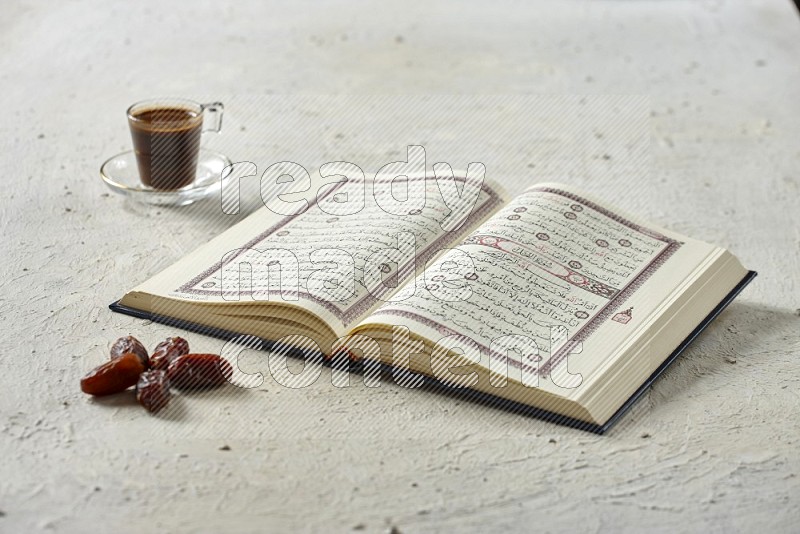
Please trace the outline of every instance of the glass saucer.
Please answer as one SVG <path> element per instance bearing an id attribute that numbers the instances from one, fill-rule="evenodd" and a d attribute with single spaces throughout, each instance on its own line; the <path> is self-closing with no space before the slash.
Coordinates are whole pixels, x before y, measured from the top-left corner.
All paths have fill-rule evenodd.
<path id="1" fill-rule="evenodd" d="M 140 180 L 135 154 L 132 150 L 117 155 L 109 159 L 101 165 L 100 174 L 102 179 L 111 190 L 139 202 L 156 205 L 167 205 L 180 206 L 189 204 L 207 197 L 219 191 L 221 187 L 221 174 L 223 169 L 231 164 L 230 160 L 222 154 L 201 148 L 199 152 L 198 164 L 196 177 L 194 182 L 180 189 L 169 191 L 157 190 L 142 184 Z"/>

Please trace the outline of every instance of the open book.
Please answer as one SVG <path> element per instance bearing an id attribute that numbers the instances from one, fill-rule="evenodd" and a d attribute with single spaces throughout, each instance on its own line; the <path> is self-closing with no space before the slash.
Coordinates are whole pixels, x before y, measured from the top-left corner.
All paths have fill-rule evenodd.
<path id="1" fill-rule="evenodd" d="M 597 432 L 606 429 L 671 360 L 753 277 L 727 250 L 674 233 L 625 213 L 568 185 L 553 183 L 536 184 L 514 198 L 476 172 L 452 173 L 448 171 L 400 180 L 345 180 L 322 187 L 314 200 L 266 206 L 125 295 L 111 309 L 227 335 L 244 334 L 308 349 L 329 359 L 342 357 L 394 366 L 410 387 L 418 384 L 422 376 L 451 388 L 462 388 L 529 407 Z"/>

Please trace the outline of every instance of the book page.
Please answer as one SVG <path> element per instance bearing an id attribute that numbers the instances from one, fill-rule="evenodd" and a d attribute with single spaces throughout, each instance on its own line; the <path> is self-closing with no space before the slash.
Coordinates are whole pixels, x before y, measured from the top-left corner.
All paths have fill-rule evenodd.
<path id="1" fill-rule="evenodd" d="M 480 349 L 482 365 L 491 369 L 494 361 L 517 368 L 525 378 L 547 373 L 599 329 L 608 327 L 608 340 L 617 341 L 634 330 L 666 294 L 673 290 L 716 248 L 622 216 L 614 210 L 558 184 L 544 184 L 529 188 L 469 235 L 455 250 L 443 256 L 415 283 L 397 293 L 392 301 L 375 311 L 358 329 L 370 324 L 401 325 L 434 342 L 453 335 Z M 614 347 L 604 340 L 590 347 L 584 358 L 598 360 Z M 660 271 L 657 289 L 642 298 L 640 287 Z M 509 350 L 508 341 L 526 340 L 525 350 Z"/>
<path id="2" fill-rule="evenodd" d="M 299 306 L 314 313 L 341 334 L 390 296 L 406 282 L 415 278 L 419 269 L 442 249 L 456 242 L 500 207 L 505 200 L 501 188 L 480 177 L 479 181 L 465 173 L 455 173 L 457 180 L 462 185 L 468 182 L 477 188 L 474 203 L 445 196 L 450 189 L 444 188 L 432 177 L 410 176 L 398 185 L 379 177 L 375 182 L 351 179 L 326 186 L 302 213 L 280 217 L 268 209 L 261 210 L 136 290 L 160 294 L 170 298 L 220 304 L 280 303 Z M 394 197 L 387 202 L 381 200 L 387 196 Z"/>

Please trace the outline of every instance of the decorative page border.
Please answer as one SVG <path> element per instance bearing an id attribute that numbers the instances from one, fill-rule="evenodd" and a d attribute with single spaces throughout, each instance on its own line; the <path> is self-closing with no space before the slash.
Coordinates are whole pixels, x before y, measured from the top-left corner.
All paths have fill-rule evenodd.
<path id="1" fill-rule="evenodd" d="M 555 188 L 534 186 L 521 193 L 539 192 L 555 194 L 582 204 L 635 231 L 668 244 L 665 248 L 648 263 L 645 268 L 604 305 L 594 317 L 584 325 L 556 352 L 539 365 L 538 371 L 542 376 L 551 373 L 553 368 L 564 360 L 578 344 L 584 341 L 614 314 L 627 300 L 634 293 L 684 244 L 649 228 L 644 227 L 578 195 Z M 438 332 L 444 336 L 463 336 L 463 334 L 455 331 L 440 323 L 412 312 L 388 309 L 379 313 L 399 316 L 416 321 Z M 536 368 L 508 357 L 504 354 L 494 351 L 482 344 L 472 340 L 483 352 L 487 352 L 489 356 L 514 367 L 529 372 L 537 372 Z"/>
<path id="2" fill-rule="evenodd" d="M 379 301 L 369 291 L 360 299 L 344 310 L 327 300 L 320 299 L 307 291 L 290 291 L 268 290 L 258 292 L 259 295 L 290 295 L 309 300 L 323 307 L 330 312 L 346 326 L 362 316 L 370 308 Z M 396 276 L 398 280 L 414 274 L 419 267 L 426 264 L 440 250 L 453 243 L 459 234 L 456 230 L 441 234 L 416 256 L 416 263 L 410 262 L 398 267 Z M 321 196 L 309 202 L 308 208 L 304 212 L 288 216 L 246 243 L 241 249 L 253 249 L 258 244 L 317 205 L 320 201 L 332 195 L 346 183 L 362 183 L 366 186 L 372 182 L 365 180 L 350 180 L 341 182 L 330 188 Z M 500 195 L 483 181 L 482 189 L 488 196 L 481 206 L 473 209 L 458 228 L 471 227 L 479 219 L 496 208 L 501 202 Z M 221 260 L 178 288 L 178 292 L 200 295 L 218 295 L 219 291 L 196 289 L 197 284 L 222 268 L 223 263 Z M 427 173 L 425 176 L 408 176 L 408 182 L 428 181 Z M 384 285 L 381 296 L 398 288 L 388 288 Z M 476 183 L 465 175 L 457 176 L 453 177 Z M 244 252 L 241 250 L 227 261 L 232 261 Z M 252 296 L 252 291 L 239 293 Z"/>

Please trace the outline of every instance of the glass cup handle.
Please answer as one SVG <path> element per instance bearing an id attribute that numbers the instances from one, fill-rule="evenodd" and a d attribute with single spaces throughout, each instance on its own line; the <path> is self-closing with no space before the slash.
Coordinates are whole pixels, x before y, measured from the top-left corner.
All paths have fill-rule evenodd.
<path id="1" fill-rule="evenodd" d="M 203 132 L 212 131 L 217 133 L 221 131 L 222 122 L 224 107 L 221 102 L 213 102 L 215 103 L 202 104 L 201 107 L 204 115 Z"/>

